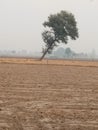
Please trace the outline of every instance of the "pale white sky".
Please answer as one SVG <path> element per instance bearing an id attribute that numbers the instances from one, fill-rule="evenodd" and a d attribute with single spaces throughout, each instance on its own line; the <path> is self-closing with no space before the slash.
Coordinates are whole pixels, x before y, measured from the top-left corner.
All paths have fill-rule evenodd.
<path id="1" fill-rule="evenodd" d="M 25 49 L 28 51 L 41 51 L 42 47 L 43 45 L 44 47 L 44 43 L 42 40 L 41 34 L 43 30 L 43 28 L 42 24 L 47 18 L 51 13 L 53 14 L 58 12 L 62 10 L 70 11 L 74 14 L 78 24 L 77 25 L 79 29 L 79 34 L 80 36 L 78 40 L 74 41 L 69 41 L 67 46 L 66 44 L 65 47 L 71 47 L 71 49 L 76 51 L 77 52 L 91 52 L 92 49 L 95 49 L 98 54 L 98 0 L 48 0 L 0 0 L 0 50 L 12 50 L 12 49 L 16 50 L 20 50 Z"/>

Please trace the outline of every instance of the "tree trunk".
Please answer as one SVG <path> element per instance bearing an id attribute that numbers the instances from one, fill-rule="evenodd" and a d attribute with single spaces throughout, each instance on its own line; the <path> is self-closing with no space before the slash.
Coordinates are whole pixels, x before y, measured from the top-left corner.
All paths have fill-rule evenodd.
<path id="1" fill-rule="evenodd" d="M 45 52 L 43 54 L 40 59 L 41 60 L 44 58 L 48 51 L 51 47 L 50 45 Z"/>
<path id="2" fill-rule="evenodd" d="M 51 46 L 55 44 L 56 38 L 55 38 L 50 45 L 45 51 L 43 54 L 40 59 L 41 60 L 44 58 L 48 51 L 51 47 Z"/>

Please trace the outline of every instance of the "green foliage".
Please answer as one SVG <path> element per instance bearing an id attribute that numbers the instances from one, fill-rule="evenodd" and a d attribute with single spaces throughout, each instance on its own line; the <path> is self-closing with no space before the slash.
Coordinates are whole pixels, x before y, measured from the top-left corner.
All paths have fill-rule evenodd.
<path id="1" fill-rule="evenodd" d="M 72 53 L 71 49 L 69 47 L 65 49 L 65 54 L 69 55 L 70 54 Z"/>
<path id="2" fill-rule="evenodd" d="M 58 45 L 58 43 L 63 43 L 67 44 L 69 37 L 73 40 L 76 40 L 78 37 L 78 33 L 77 24 L 76 22 L 73 14 L 65 11 L 60 11 L 62 12 L 52 15 L 49 16 L 47 21 L 44 22 L 43 25 L 46 29 L 42 34 L 43 41 L 45 42 L 46 46 L 45 50 L 46 50 L 45 54 L 41 57 L 43 58 L 47 52 L 50 53 L 51 53 L 54 48 L 54 47 Z"/>

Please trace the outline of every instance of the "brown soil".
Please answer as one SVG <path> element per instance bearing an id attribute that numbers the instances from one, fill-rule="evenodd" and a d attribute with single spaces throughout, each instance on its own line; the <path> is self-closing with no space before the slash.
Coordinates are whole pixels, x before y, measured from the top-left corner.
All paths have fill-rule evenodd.
<path id="1" fill-rule="evenodd" d="M 12 59 L 10 59 L 10 62 L 2 60 L 0 66 L 0 130 L 98 130 L 98 66 L 97 68 L 98 62 L 81 62 L 77 61 L 78 63 L 74 61 L 67 62 L 65 67 L 65 61 L 62 61 L 64 63 L 63 66 L 59 64 L 61 61 L 58 61 L 59 67 L 56 62 L 52 62 L 49 66 L 44 64 L 48 62 L 44 60 L 43 65 L 37 65 L 39 61 L 36 64 L 31 62 L 28 65 L 28 61 L 23 64 L 7 64 L 10 63 L 15 63 L 17 62 L 12 62 Z M 21 63 L 23 63 L 23 59 L 20 59 Z M 94 67 L 88 67 L 92 65 Z M 48 64 L 51 62 L 49 60 Z M 18 59 L 17 63 L 20 60 Z M 74 63 L 74 67 L 73 64 L 70 63 Z"/>

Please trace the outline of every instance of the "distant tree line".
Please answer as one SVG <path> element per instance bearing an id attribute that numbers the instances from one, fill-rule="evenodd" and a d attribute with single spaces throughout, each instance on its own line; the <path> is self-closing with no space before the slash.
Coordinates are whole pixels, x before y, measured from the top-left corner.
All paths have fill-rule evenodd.
<path id="1" fill-rule="evenodd" d="M 81 59 L 94 59 L 98 58 L 98 56 L 96 54 L 95 50 L 91 50 L 93 51 L 89 54 L 81 52 L 82 53 L 77 53 L 74 51 L 69 47 L 66 48 L 60 47 L 58 49 L 54 51 L 52 55 L 49 56 L 48 54 L 48 57 L 53 58 L 57 58 L 70 59 L 76 59 L 74 58 Z"/>

